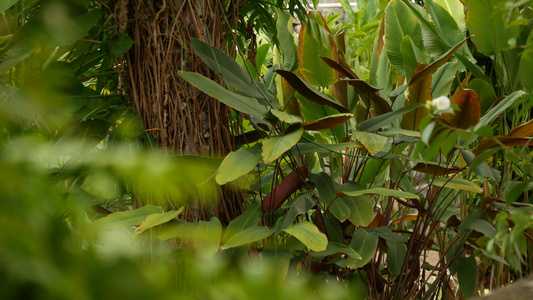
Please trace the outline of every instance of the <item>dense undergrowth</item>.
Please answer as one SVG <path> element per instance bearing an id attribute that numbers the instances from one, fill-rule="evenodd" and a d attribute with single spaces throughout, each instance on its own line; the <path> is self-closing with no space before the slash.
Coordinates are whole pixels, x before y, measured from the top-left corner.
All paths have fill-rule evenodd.
<path id="1" fill-rule="evenodd" d="M 532 153 L 530 149 L 533 130 L 531 93 L 533 63 L 532 10 L 528 1 L 508 1 L 490 5 L 484 0 L 426 0 L 424 8 L 407 0 L 358 0 L 356 10 L 342 0 L 345 16 L 306 12 L 298 1 L 269 1 L 242 11 L 242 23 L 254 18 L 265 20 L 250 40 L 244 39 L 246 28 L 233 30 L 237 53 L 235 58 L 197 39 L 191 43 L 195 53 L 224 80 L 225 88 L 198 73 L 183 71 L 179 74 L 198 89 L 231 107 L 231 123 L 240 148 L 223 158 L 170 155 L 159 150 L 150 131 L 146 131 L 137 112 L 129 106 L 127 90 L 117 72 L 134 40 L 111 24 L 113 1 L 7 1 L 0 4 L 0 93 L 0 222 L 5 232 L 0 237 L 0 288 L 7 298 L 54 298 L 77 299 L 125 298 L 290 299 L 299 297 L 322 299 L 445 299 L 468 298 L 530 274 L 533 263 Z M 220 185 L 247 191 L 246 211 L 227 225 L 215 217 L 199 222 L 184 222 L 179 214 L 202 198 L 221 202 Z M 295 33 L 292 24 L 296 15 L 303 26 Z M 290 3 L 291 11 L 280 9 Z"/>

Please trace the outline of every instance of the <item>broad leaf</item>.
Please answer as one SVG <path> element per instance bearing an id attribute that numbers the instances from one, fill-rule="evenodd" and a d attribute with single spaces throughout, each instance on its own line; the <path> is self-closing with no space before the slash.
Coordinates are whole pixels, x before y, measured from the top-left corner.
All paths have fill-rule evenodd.
<path id="1" fill-rule="evenodd" d="M 110 55 L 115 58 L 118 58 L 129 50 L 134 43 L 134 41 L 128 36 L 127 36 L 125 31 L 120 31 L 114 40 L 111 42 L 110 49 Z"/>
<path id="2" fill-rule="evenodd" d="M 249 227 L 232 235 L 227 241 L 221 248 L 223 249 L 227 249 L 240 246 L 247 245 L 259 241 L 268 237 L 273 234 L 273 230 L 267 227 L 254 225 L 256 226 Z"/>
<path id="3" fill-rule="evenodd" d="M 182 207 L 176 211 L 172 210 L 167 212 L 161 213 L 152 214 L 146 217 L 146 218 L 136 230 L 139 234 L 149 229 L 154 227 L 168 222 L 176 217 L 182 212 L 184 208 Z"/>
<path id="4" fill-rule="evenodd" d="M 199 221 L 197 225 L 193 232 L 193 240 L 194 246 L 198 253 L 203 257 L 209 258 L 215 255 L 218 251 L 221 238 L 222 234 L 222 227 L 220 222 L 218 218 L 214 217 L 208 222 L 204 221 Z"/>
<path id="5" fill-rule="evenodd" d="M 299 116 L 291 115 L 285 112 L 273 109 L 270 109 L 271 113 L 282 122 L 290 124 L 295 123 L 300 123 L 304 121 Z"/>
<path id="6" fill-rule="evenodd" d="M 354 231 L 350 245 L 350 247 L 356 251 L 361 257 L 361 259 L 357 259 L 349 258 L 348 262 L 348 266 L 354 269 L 360 268 L 367 264 L 374 255 L 377 247 L 378 239 L 377 234 L 368 232 L 364 229 L 358 229 Z"/>
<path id="7" fill-rule="evenodd" d="M 356 131 L 352 133 L 356 139 L 359 140 L 368 151 L 369 153 L 373 155 L 377 153 L 378 152 L 382 151 L 386 144 L 388 139 L 387 137 L 372 133 L 370 133 L 363 131 Z"/>
<path id="8" fill-rule="evenodd" d="M 20 0 L 3 0 L 0 4 L 0 13 L 2 13 L 8 9 Z"/>
<path id="9" fill-rule="evenodd" d="M 464 179 L 458 178 L 433 178 L 432 180 L 431 178 L 431 183 L 436 186 L 454 189 L 463 190 L 476 193 L 482 193 L 483 189 L 481 188 L 476 184 L 470 181 Z"/>
<path id="10" fill-rule="evenodd" d="M 390 240 L 386 240 L 388 248 L 387 253 L 387 265 L 389 270 L 391 274 L 396 275 L 400 274 L 403 263 L 406 256 L 407 250 L 406 244 L 402 241 Z"/>
<path id="11" fill-rule="evenodd" d="M 122 211 L 113 213 L 103 218 L 97 220 L 92 223 L 96 226 L 101 226 L 107 228 L 118 228 L 132 226 L 141 224 L 149 215 L 162 213 L 163 211 L 161 207 L 151 205 L 147 205 L 138 209 L 132 210 Z"/>
<path id="12" fill-rule="evenodd" d="M 269 163 L 277 159 L 297 143 L 300 139 L 303 133 L 303 129 L 300 125 L 294 128 L 290 128 L 285 134 L 281 136 L 277 136 L 267 139 L 263 140 L 263 147 L 262 156 L 265 163 Z"/>
<path id="13" fill-rule="evenodd" d="M 318 252 L 326 250 L 328 243 L 327 237 L 322 233 L 318 229 L 315 225 L 307 221 L 303 221 L 296 224 L 284 230 L 283 231 L 295 237 L 299 240 L 311 250 Z"/>
<path id="14" fill-rule="evenodd" d="M 408 87 L 409 93 L 408 99 L 405 100 L 405 107 L 415 103 L 424 104 L 431 99 L 431 89 L 432 77 L 430 73 L 415 82 Z M 420 122 L 429 114 L 428 109 L 424 106 L 419 107 L 419 108 L 404 115 L 400 125 L 404 129 L 418 131 Z M 427 68 L 427 64 L 417 64 L 412 79 L 420 75 L 423 70 Z"/>
<path id="15" fill-rule="evenodd" d="M 102 18 L 103 14 L 102 10 L 98 9 L 93 9 L 84 14 L 71 18 L 65 15 L 58 18 L 65 17 L 66 20 L 62 22 L 47 22 L 47 28 L 51 35 L 51 39 L 46 42 L 53 46 L 63 46 L 72 44 L 84 37 L 90 29 L 94 27 L 97 22 Z"/>
<path id="16" fill-rule="evenodd" d="M 293 66 L 297 63 L 297 53 L 296 48 L 292 34 L 292 17 L 288 12 L 284 10 L 278 9 L 276 24 L 276 30 L 277 34 L 275 37 L 279 43 L 279 48 L 281 56 L 281 69 L 289 71 L 293 71 Z M 289 26 L 291 27 L 289 30 Z"/>
<path id="17" fill-rule="evenodd" d="M 468 11 L 466 21 L 467 26 L 470 33 L 475 36 L 471 39 L 477 47 L 478 51 L 484 53 L 498 53 L 504 50 L 514 48 L 517 40 L 520 27 L 518 8 L 510 9 L 506 7 L 506 1 L 482 0 L 471 0 L 468 5 Z"/>
<path id="18" fill-rule="evenodd" d="M 254 82 L 254 79 L 234 60 L 225 53 L 210 45 L 193 38 L 191 41 L 191 45 L 197 55 L 214 71 L 221 75 L 226 81 L 230 85 L 247 96 L 260 100 L 264 104 L 268 104 L 267 100 L 273 100 L 273 96 L 269 93 L 261 82 Z"/>
<path id="19" fill-rule="evenodd" d="M 432 98 L 434 99 L 441 96 L 446 96 L 450 94 L 451 89 L 458 67 L 456 62 L 447 62 L 433 74 L 431 92 L 432 90 Z"/>
<path id="20" fill-rule="evenodd" d="M 262 149 L 260 144 L 257 144 L 250 148 L 241 148 L 236 151 L 229 153 L 223 161 L 220 166 L 217 172 L 216 176 L 216 180 L 218 184 L 222 185 L 234 180 L 252 171 L 255 166 L 261 161 L 261 157 Z"/>
<path id="21" fill-rule="evenodd" d="M 530 72 L 533 68 L 533 32 L 531 32 L 528 37 L 524 50 L 521 55 L 520 62 L 519 73 L 521 84 L 530 90 L 533 90 L 533 78 Z"/>
<path id="22" fill-rule="evenodd" d="M 321 57 L 333 58 L 336 48 L 331 42 L 325 43 L 321 43 L 314 39 L 309 33 L 305 22 L 301 27 L 299 35 L 298 54 L 299 70 L 304 78 L 308 82 L 313 86 L 320 86 L 325 87 L 337 81 L 334 70 L 329 67 L 324 61 L 320 60 Z M 319 13 L 316 18 L 316 24 L 323 27 L 327 26 L 324 20 Z"/>
<path id="23" fill-rule="evenodd" d="M 462 294 L 465 298 L 469 298 L 473 296 L 476 289 L 478 269 L 477 264 L 475 257 L 471 256 L 472 257 L 459 257 L 457 261 L 457 275 L 460 289 Z"/>
<path id="24" fill-rule="evenodd" d="M 405 75 L 404 63 L 404 59 L 400 50 L 404 36 L 410 36 L 416 46 L 420 49 L 424 49 L 424 48 L 420 26 L 416 18 L 405 4 L 398 0 L 393 0 L 387 5 L 385 16 L 385 42 L 387 53 L 391 63 L 399 74 Z"/>
<path id="25" fill-rule="evenodd" d="M 237 94 L 229 91 L 219 85 L 213 81 L 200 74 L 191 72 L 180 71 L 179 74 L 186 80 L 203 92 L 212 97 L 217 99 L 223 103 L 243 113 L 258 117 L 268 117 L 269 111 L 255 99 Z"/>
<path id="26" fill-rule="evenodd" d="M 210 79 L 200 74 L 191 72 L 180 71 L 179 73 L 181 77 L 189 82 L 201 91 L 227 105 L 234 108 L 239 111 L 246 114 L 258 117 L 267 117 L 269 113 L 268 110 L 255 99 L 230 92 Z"/>

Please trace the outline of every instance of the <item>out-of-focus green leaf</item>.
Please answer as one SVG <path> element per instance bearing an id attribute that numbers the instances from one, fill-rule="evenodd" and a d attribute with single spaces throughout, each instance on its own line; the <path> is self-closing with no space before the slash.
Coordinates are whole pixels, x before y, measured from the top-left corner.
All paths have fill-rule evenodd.
<path id="1" fill-rule="evenodd" d="M 328 243 L 327 237 L 322 233 L 318 229 L 315 224 L 305 221 L 296 224 L 284 230 L 283 231 L 295 237 L 299 240 L 311 250 L 318 252 L 326 250 Z"/>
<path id="2" fill-rule="evenodd" d="M 147 205 L 138 209 L 125 211 L 116 212 L 109 215 L 103 218 L 97 220 L 92 223 L 96 226 L 100 226 L 106 228 L 115 228 L 126 227 L 136 225 L 140 225 L 149 215 L 162 213 L 163 211 L 161 207 L 151 205 Z"/>
<path id="3" fill-rule="evenodd" d="M 253 116 L 262 117 L 268 117 L 269 111 L 255 99 L 237 94 L 229 91 L 225 89 L 213 81 L 200 74 L 191 72 L 180 71 L 179 73 L 182 77 L 200 90 L 208 95 L 217 99 L 223 103 L 239 111 Z"/>
<path id="4" fill-rule="evenodd" d="M 533 79 L 530 72 L 533 68 L 533 32 L 529 34 L 525 47 L 525 48 L 521 55 L 520 62 L 519 72 L 520 80 L 523 86 L 527 87 L 529 90 L 533 90 Z"/>
<path id="5" fill-rule="evenodd" d="M 200 221 L 194 229 L 193 232 L 193 240 L 194 246 L 200 256 L 209 258 L 215 255 L 218 251 L 221 238 L 222 234 L 222 227 L 220 222 L 218 218 L 214 217 L 209 221 Z"/>
<path id="6" fill-rule="evenodd" d="M 93 9 L 86 13 L 64 22 L 49 22 L 47 28 L 52 35 L 51 40 L 47 41 L 54 46 L 62 46 L 72 44 L 84 37 L 85 34 L 102 18 L 103 14 L 102 10 L 98 9 Z M 47 12 L 50 13 L 61 13 L 56 11 L 54 12 Z M 70 18 L 69 16 L 65 16 L 66 20 Z M 48 9 L 54 9 L 56 8 L 48 7 Z M 61 20 L 61 17 L 55 17 Z"/>
<path id="7" fill-rule="evenodd" d="M 238 178 L 250 172 L 257 164 L 261 159 L 261 144 L 257 144 L 250 148 L 241 148 L 236 151 L 229 153 L 223 161 L 220 166 L 217 172 L 216 179 L 217 183 L 221 185 L 225 184 Z"/>
<path id="8" fill-rule="evenodd" d="M 8 9 L 20 0 L 3 0 L 0 4 L 0 13 L 2 13 Z"/>
<path id="9" fill-rule="evenodd" d="M 273 234 L 273 230 L 267 227 L 254 225 L 256 226 L 249 227 L 243 230 L 237 232 L 230 237 L 227 241 L 221 248 L 223 249 L 227 249 L 253 243 L 259 241 L 268 237 Z"/>
<path id="10" fill-rule="evenodd" d="M 303 128 L 299 125 L 298 127 L 287 133 L 283 135 L 270 138 L 263 141 L 263 149 L 262 153 L 263 159 L 265 163 L 270 163 L 278 158 L 292 147 L 299 141 L 301 136 L 303 132 Z"/>

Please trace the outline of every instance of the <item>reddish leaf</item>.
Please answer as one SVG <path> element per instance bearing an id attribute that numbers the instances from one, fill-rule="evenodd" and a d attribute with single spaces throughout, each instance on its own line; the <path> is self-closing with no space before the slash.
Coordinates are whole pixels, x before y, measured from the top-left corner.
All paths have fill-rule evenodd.
<path id="1" fill-rule="evenodd" d="M 374 217 L 370 224 L 367 226 L 370 228 L 376 228 L 380 227 L 383 219 L 383 215 L 382 214 L 378 212 Z"/>
<path id="2" fill-rule="evenodd" d="M 340 77 L 345 77 L 351 79 L 358 79 L 358 77 L 354 71 L 347 65 L 343 65 L 341 61 L 341 63 L 339 63 L 329 58 L 325 57 L 320 57 L 325 63 L 336 71 L 339 72 Z"/>
<path id="3" fill-rule="evenodd" d="M 524 125 L 513 128 L 507 135 L 507 136 L 512 137 L 532 137 L 533 135 L 533 120 Z"/>
<path id="4" fill-rule="evenodd" d="M 480 102 L 478 94 L 473 90 L 463 90 L 451 99 L 451 103 L 457 105 L 460 110 L 455 112 L 455 114 L 447 113 L 442 114 L 442 118 L 450 123 L 455 127 L 463 129 L 467 129 L 477 124 L 479 121 L 481 114 Z"/>
<path id="5" fill-rule="evenodd" d="M 430 73 L 414 83 L 409 85 L 409 98 L 405 102 L 404 106 L 408 106 L 415 103 L 420 103 L 424 104 L 431 99 L 431 85 L 432 77 Z M 419 130 L 419 126 L 420 122 L 423 118 L 429 114 L 429 113 L 426 107 L 422 106 L 404 115 L 401 124 L 402 128 L 410 130 Z M 415 69 L 413 77 L 427 69 L 427 64 L 418 63 Z"/>
<path id="6" fill-rule="evenodd" d="M 326 117 L 315 121 L 305 122 L 301 123 L 301 125 L 304 129 L 309 130 L 321 130 L 330 129 L 338 126 L 344 123 L 349 119 L 353 117 L 353 115 L 349 114 L 338 114 L 340 115 L 335 115 Z"/>
<path id="7" fill-rule="evenodd" d="M 419 163 L 412 169 L 415 171 L 426 174 L 438 176 L 446 176 L 451 174 L 455 174 L 463 170 L 462 169 L 457 167 L 455 167 L 445 168 L 438 165 Z"/>
<path id="8" fill-rule="evenodd" d="M 492 148 L 501 147 L 501 145 L 508 147 L 521 147 L 527 145 L 533 148 L 533 142 L 528 138 L 509 136 L 495 136 L 492 138 L 483 138 L 478 145 L 474 150 L 475 155 L 479 154 L 485 150 L 492 149 Z M 498 142 L 494 141 L 497 140 Z"/>
<path id="9" fill-rule="evenodd" d="M 293 73 L 288 71 L 282 70 L 275 71 L 280 75 L 299 93 L 303 96 L 310 100 L 319 104 L 329 106 L 343 113 L 348 113 L 349 111 L 348 109 L 322 95 L 316 90 L 311 86 L 304 81 Z"/>
<path id="10" fill-rule="evenodd" d="M 264 198 L 263 202 L 266 212 L 272 212 L 279 208 L 285 200 L 286 200 L 301 187 L 305 180 L 308 176 L 308 166 L 303 166 L 292 172 Z"/>

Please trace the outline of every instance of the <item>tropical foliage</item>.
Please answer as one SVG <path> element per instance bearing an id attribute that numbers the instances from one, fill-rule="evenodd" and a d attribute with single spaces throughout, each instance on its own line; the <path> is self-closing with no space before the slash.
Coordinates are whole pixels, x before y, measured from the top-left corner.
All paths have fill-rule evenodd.
<path id="1" fill-rule="evenodd" d="M 0 173 L 3 196 L 0 222 L 12 231 L 0 238 L 0 271 L 7 279 L 2 288 L 10 297 L 97 298 L 135 297 L 278 298 L 464 299 L 498 287 L 531 273 L 533 246 L 531 197 L 533 168 L 531 146 L 533 130 L 530 71 L 533 67 L 532 21 L 529 0 L 494 4 L 484 0 L 426 0 L 423 7 L 407 0 L 359 0 L 355 9 L 343 0 L 344 16 L 305 12 L 299 1 L 270 1 L 242 6 L 237 29 L 226 19 L 229 35 L 238 47 L 235 55 L 193 38 L 189 47 L 222 81 L 216 82 L 203 73 L 180 70 L 181 78 L 232 109 L 230 123 L 238 149 L 219 159 L 193 156 L 174 156 L 159 152 L 150 131 L 145 131 L 140 115 L 128 105 L 128 86 L 122 82 L 123 56 L 135 44 L 127 33 L 109 25 L 114 12 L 102 1 L 11 1 L 0 5 L 2 96 L 1 100 Z M 245 212 L 226 224 L 215 217 L 197 222 L 185 222 L 181 217 L 186 202 L 220 198 L 220 186 L 247 192 Z M 247 24 L 256 19 L 265 19 L 250 35 Z M 293 17 L 303 22 L 299 32 L 293 31 Z M 225 1 L 227 10 L 238 1 Z"/>

